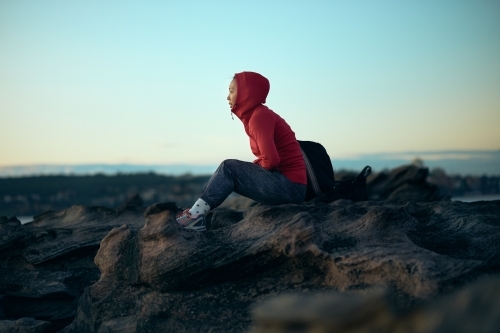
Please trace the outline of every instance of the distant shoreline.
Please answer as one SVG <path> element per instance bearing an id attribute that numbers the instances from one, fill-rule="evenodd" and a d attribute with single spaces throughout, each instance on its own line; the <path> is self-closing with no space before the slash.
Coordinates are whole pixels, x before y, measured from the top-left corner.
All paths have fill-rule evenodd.
<path id="1" fill-rule="evenodd" d="M 431 170 L 437 168 L 444 170 L 449 175 L 500 176 L 500 150 L 474 150 L 472 151 L 449 151 L 386 153 L 362 154 L 352 157 L 337 158 L 332 154 L 330 154 L 333 168 L 335 172 L 343 170 L 362 170 L 367 164 L 372 167 L 373 173 L 409 164 L 416 159 L 423 161 L 424 166 Z M 216 169 L 219 164 L 142 164 L 120 163 L 113 164 L 99 163 L 91 164 L 44 164 L 0 166 L 0 178 L 9 177 L 20 177 L 46 175 L 88 175 L 103 174 L 107 175 L 145 173 L 151 172 L 161 175 L 176 176 L 188 174 L 197 175 L 211 175 Z"/>

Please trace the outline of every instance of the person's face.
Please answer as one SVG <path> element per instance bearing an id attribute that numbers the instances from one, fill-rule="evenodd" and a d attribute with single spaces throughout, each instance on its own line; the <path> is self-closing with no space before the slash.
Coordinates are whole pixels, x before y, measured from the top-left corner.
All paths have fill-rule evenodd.
<path id="1" fill-rule="evenodd" d="M 234 79 L 230 82 L 229 89 L 229 93 L 227 97 L 228 102 L 229 100 L 229 105 L 231 109 L 232 109 L 236 102 L 237 92 L 237 84 L 236 79 Z"/>

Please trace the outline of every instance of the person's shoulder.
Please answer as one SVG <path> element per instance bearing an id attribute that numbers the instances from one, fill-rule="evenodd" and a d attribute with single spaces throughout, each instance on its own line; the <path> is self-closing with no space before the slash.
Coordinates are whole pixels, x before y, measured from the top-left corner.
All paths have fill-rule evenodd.
<path id="1" fill-rule="evenodd" d="M 251 120 L 252 121 L 256 121 L 260 119 L 268 119 L 273 118 L 275 117 L 275 113 L 266 106 L 264 105 L 258 105 L 260 106 L 256 107 L 252 115 Z"/>
<path id="2" fill-rule="evenodd" d="M 266 113 L 273 113 L 273 111 L 269 109 L 266 105 L 261 104 L 261 105 L 256 106 L 254 110 L 254 114 L 257 113 L 261 113 L 259 114 Z"/>
<path id="3" fill-rule="evenodd" d="M 264 105 L 260 105 L 258 106 L 257 106 L 253 113 L 252 118 L 274 118 L 278 115 L 277 114 L 266 106 Z"/>
<path id="4" fill-rule="evenodd" d="M 256 129 L 254 128 L 260 127 L 264 125 L 268 126 L 275 123 L 276 119 L 276 114 L 266 106 L 262 105 L 259 105 L 254 111 L 249 121 L 249 123 L 250 127 Z"/>

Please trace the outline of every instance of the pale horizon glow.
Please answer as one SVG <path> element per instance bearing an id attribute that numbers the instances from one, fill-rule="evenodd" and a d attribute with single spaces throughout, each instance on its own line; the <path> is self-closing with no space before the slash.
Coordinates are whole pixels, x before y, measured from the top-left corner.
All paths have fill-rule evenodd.
<path id="1" fill-rule="evenodd" d="M 407 152 L 426 152 L 429 159 L 438 158 L 428 152 L 500 149 L 500 1 L 426 1 L 412 2 L 390 1 L 305 1 L 236 3 L 228 1 L 139 2 L 135 1 L 0 1 L 0 166 L 47 164 L 217 164 L 226 158 L 253 159 L 242 124 L 236 117 L 232 120 L 226 98 L 229 83 L 234 73 L 247 70 L 261 73 L 272 82 L 267 105 L 289 123 L 298 139 L 321 142 L 332 158 L 384 153 L 407 156 Z"/>

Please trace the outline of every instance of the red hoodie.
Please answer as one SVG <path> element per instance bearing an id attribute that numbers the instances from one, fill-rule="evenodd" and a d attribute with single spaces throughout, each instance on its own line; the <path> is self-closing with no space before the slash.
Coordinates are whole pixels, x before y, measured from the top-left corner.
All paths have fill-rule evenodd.
<path id="1" fill-rule="evenodd" d="M 253 154 L 258 158 L 253 162 L 268 170 L 276 170 L 280 172 L 293 182 L 303 184 L 307 184 L 306 168 L 300 148 L 300 146 L 296 139 L 295 134 L 285 120 L 264 105 L 270 88 L 269 81 L 260 74 L 252 72 L 242 72 L 235 75 L 237 86 L 237 92 L 236 101 L 231 110 L 243 123 L 246 132 L 250 139 L 250 144 Z"/>

